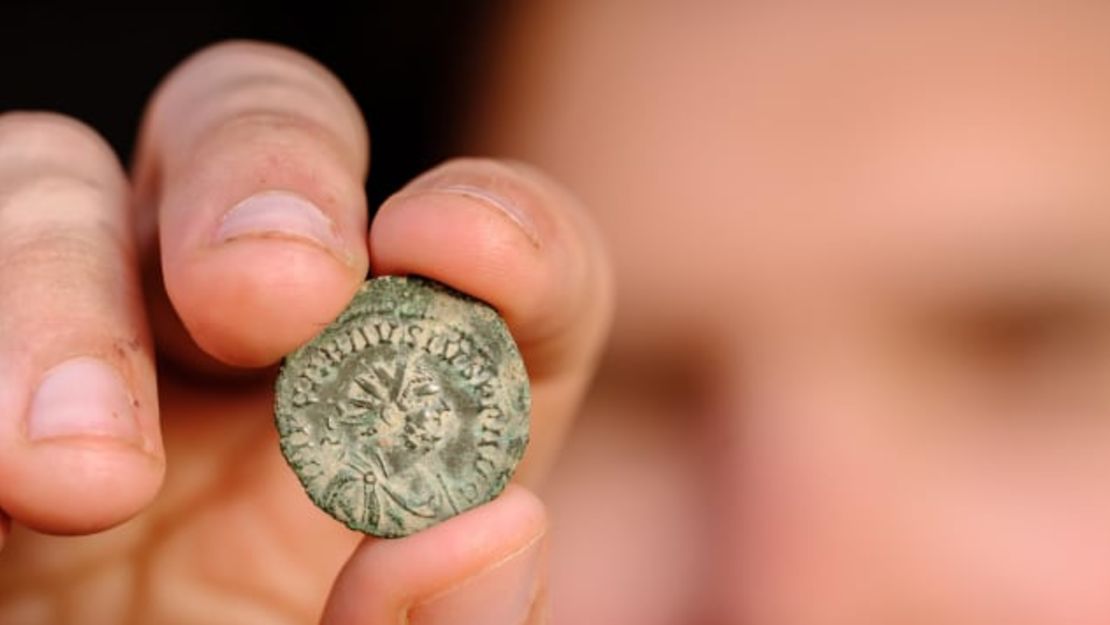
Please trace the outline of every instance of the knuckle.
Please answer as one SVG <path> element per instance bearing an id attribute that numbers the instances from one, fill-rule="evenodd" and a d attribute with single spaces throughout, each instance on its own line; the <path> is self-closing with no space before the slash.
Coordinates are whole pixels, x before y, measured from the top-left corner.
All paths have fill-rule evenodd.
<path id="1" fill-rule="evenodd" d="M 283 45 L 247 39 L 232 38 L 215 42 L 200 48 L 185 63 L 198 62 L 210 56 L 222 58 L 226 55 L 258 54 L 266 51 L 281 50 L 291 50 Z"/>
<path id="2" fill-rule="evenodd" d="M 366 152 L 367 131 L 357 106 L 339 79 L 320 63 L 298 51 L 275 44 L 241 40 L 219 42 L 200 50 L 181 64 L 160 87 L 152 100 L 149 117 L 155 121 L 154 126 L 162 126 L 165 120 L 173 119 L 179 136 L 194 136 L 208 132 L 210 128 L 238 118 L 278 120 L 328 130 L 333 142 L 351 144 L 352 150 Z"/>
<path id="3" fill-rule="evenodd" d="M 79 228 L 69 227 L 62 229 L 38 233 L 34 236 L 20 237 L 10 242 L 3 253 L 4 268 L 0 274 L 8 278 L 2 282 L 18 281 L 22 283 L 40 286 L 52 293 L 81 291 L 91 269 L 101 265 L 104 254 L 103 246 Z"/>
<path id="4" fill-rule="evenodd" d="M 220 150 L 243 150 L 263 156 L 276 157 L 284 153 L 302 153 L 307 149 L 316 152 L 315 146 L 337 149 L 334 136 L 322 125 L 311 119 L 274 110 L 252 109 L 224 118 L 196 136 L 197 147 L 205 150 L 213 148 Z"/>
<path id="5" fill-rule="evenodd" d="M 0 178 L 6 178 L 15 174 L 33 173 L 43 168 L 67 170 L 90 178 L 122 178 L 122 172 L 112 149 L 104 139 L 94 130 L 78 120 L 52 112 L 29 112 L 19 111 L 0 114 Z"/>
<path id="6" fill-rule="evenodd" d="M 495 183 L 502 181 L 519 181 L 524 183 L 528 182 L 514 166 L 510 160 L 485 157 L 464 156 L 449 159 L 431 171 L 430 174 L 462 176 L 474 179 L 485 179 Z"/>
<path id="7" fill-rule="evenodd" d="M 54 326 L 59 333 L 62 328 L 72 329 L 85 320 L 101 323 L 112 316 L 118 294 L 128 292 L 129 276 L 126 266 L 107 249 L 106 243 L 82 229 L 70 227 L 58 231 L 44 232 L 12 242 L 1 254 L 0 285 L 8 299 L 22 303 L 5 311 L 6 322 L 9 326 L 28 328 Z"/>
<path id="8" fill-rule="evenodd" d="M 0 347 L 11 350 L 44 333 L 53 340 L 66 341 L 71 337 L 94 329 L 97 335 L 117 334 L 125 330 L 120 326 L 120 297 L 133 298 L 139 296 L 131 285 L 133 276 L 119 262 L 112 262 L 96 242 L 77 233 L 65 233 L 27 242 L 4 260 L 4 268 L 0 270 L 0 285 L 8 298 L 21 304 L 5 309 L 2 324 L 10 333 L 0 339 Z"/>
<path id="9" fill-rule="evenodd" d="M 416 189 L 455 186 L 459 185 L 486 189 L 511 201 L 530 213 L 541 212 L 549 212 L 552 208 L 549 193 L 534 180 L 522 174 L 501 160 L 482 157 L 458 157 L 446 161 L 419 177 L 411 186 Z"/>
<path id="10" fill-rule="evenodd" d="M 569 191 L 539 168 L 519 160 L 482 157 L 458 157 L 446 161 L 426 174 L 427 178 L 441 184 L 445 182 L 469 184 L 508 194 L 510 198 L 527 204 L 527 208 L 547 213 L 562 213 L 578 209 L 579 202 Z"/>
<path id="11" fill-rule="evenodd" d="M 106 206 L 115 199 L 115 188 L 103 181 L 51 170 L 45 169 L 9 181 L 0 188 L 0 221 L 6 231 L 17 228 L 30 217 L 40 222 L 39 216 L 46 216 L 49 222 L 77 220 L 87 213 L 87 206 Z"/>
<path id="12" fill-rule="evenodd" d="M 440 167 L 461 172 L 468 173 L 473 176 L 482 176 L 513 181 L 517 184 L 532 188 L 538 193 L 546 192 L 551 188 L 559 186 L 557 182 L 540 168 L 525 161 L 511 158 L 499 158 L 466 156 L 453 158 L 444 162 Z"/>
<path id="13" fill-rule="evenodd" d="M 75 135 L 82 135 L 88 139 L 98 141 L 99 137 L 93 130 L 78 120 L 61 114 L 49 111 L 10 111 L 0 114 L 0 131 L 4 132 L 5 140 L 11 140 L 22 139 L 26 140 L 38 137 L 48 137 L 61 136 L 72 139 Z"/>
<path id="14" fill-rule="evenodd" d="M 63 248 L 70 247 L 76 252 L 90 247 L 83 242 L 95 237 L 124 247 L 128 240 L 123 221 L 110 208 L 121 200 L 116 189 L 97 181 L 71 176 L 46 173 L 24 179 L 0 192 L 0 257 L 8 260 L 29 255 L 25 251 L 60 249 L 55 254 L 67 253 Z M 44 258 L 41 253 L 32 253 L 31 258 Z"/>
<path id="15" fill-rule="evenodd" d="M 507 158 L 499 160 L 499 165 L 504 168 L 515 173 L 516 175 L 529 180 L 536 184 L 550 187 L 559 186 L 559 183 L 542 169 L 535 165 L 526 161 L 512 158 Z"/>
<path id="16" fill-rule="evenodd" d="M 225 64 L 229 62 L 237 64 L 243 61 L 258 61 L 283 65 L 294 65 L 315 71 L 327 73 L 327 69 L 313 58 L 293 48 L 279 44 L 247 39 L 230 39 L 211 44 L 200 49 L 182 63 L 182 67 L 187 68 L 194 64 L 208 65 L 210 63 Z"/>
<path id="17" fill-rule="evenodd" d="M 167 175 L 172 176 L 179 172 L 188 177 L 198 177 L 210 181 L 211 188 L 225 189 L 229 177 L 260 183 L 290 186 L 303 192 L 326 191 L 338 198 L 356 197 L 361 191 L 362 165 L 357 163 L 329 130 L 310 120 L 267 111 L 252 111 L 225 119 L 195 135 L 191 149 L 166 155 Z"/>

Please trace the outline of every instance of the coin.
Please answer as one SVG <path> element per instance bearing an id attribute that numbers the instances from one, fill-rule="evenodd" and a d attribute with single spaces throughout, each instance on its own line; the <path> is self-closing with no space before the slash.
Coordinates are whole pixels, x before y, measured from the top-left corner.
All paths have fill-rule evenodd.
<path id="1" fill-rule="evenodd" d="M 365 282 L 339 317 L 310 342 L 286 357 L 276 383 L 275 414 L 282 452 L 314 504 L 351 528 L 380 537 L 398 537 L 413 533 L 496 497 L 511 477 L 528 441 L 530 394 L 525 366 L 503 320 L 490 306 L 433 281 L 417 277 L 381 277 Z"/>

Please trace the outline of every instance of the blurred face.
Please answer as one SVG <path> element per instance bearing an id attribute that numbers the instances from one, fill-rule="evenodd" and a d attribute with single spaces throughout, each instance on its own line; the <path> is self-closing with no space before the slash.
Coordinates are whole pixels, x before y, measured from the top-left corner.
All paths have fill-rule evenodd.
<path id="1" fill-rule="evenodd" d="M 813 8 L 796 12 L 731 3 L 546 2 L 513 19 L 479 109 L 475 148 L 534 161 L 579 192 L 605 229 L 618 270 L 620 308 L 609 358 L 551 488 L 555 533 L 553 593 L 558 616 L 566 623 L 1110 623 L 1110 35 L 1110 15 L 1086 10 L 1007 11 Z"/>

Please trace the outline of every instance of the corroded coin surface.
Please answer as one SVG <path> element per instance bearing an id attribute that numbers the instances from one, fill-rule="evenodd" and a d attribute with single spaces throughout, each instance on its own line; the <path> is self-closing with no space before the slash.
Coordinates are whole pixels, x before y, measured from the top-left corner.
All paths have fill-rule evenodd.
<path id="1" fill-rule="evenodd" d="M 492 499 L 504 489 L 527 445 L 530 396 L 526 372 L 518 350 L 502 320 L 490 306 L 429 280 L 413 277 L 381 277 L 364 283 L 346 310 L 314 340 L 287 357 L 277 380 L 275 413 L 283 454 L 315 504 L 353 529 L 384 537 L 404 536 Z"/>

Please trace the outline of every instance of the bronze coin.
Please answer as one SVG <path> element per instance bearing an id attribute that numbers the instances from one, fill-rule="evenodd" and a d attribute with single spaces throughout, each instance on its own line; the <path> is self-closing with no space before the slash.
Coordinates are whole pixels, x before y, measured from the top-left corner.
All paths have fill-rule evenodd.
<path id="1" fill-rule="evenodd" d="M 380 537 L 405 536 L 495 498 L 509 481 L 529 439 L 530 390 L 523 361 L 505 323 L 489 305 L 430 280 L 416 277 L 379 277 L 363 284 L 345 311 L 313 340 L 286 358 L 276 382 L 275 415 L 282 453 L 315 504 L 351 528 Z"/>

